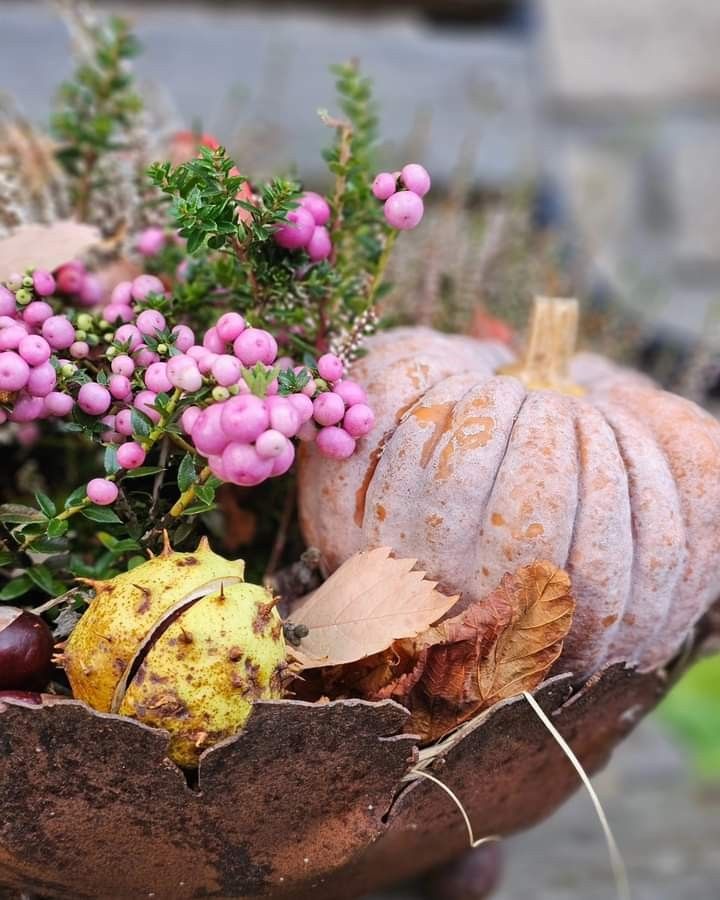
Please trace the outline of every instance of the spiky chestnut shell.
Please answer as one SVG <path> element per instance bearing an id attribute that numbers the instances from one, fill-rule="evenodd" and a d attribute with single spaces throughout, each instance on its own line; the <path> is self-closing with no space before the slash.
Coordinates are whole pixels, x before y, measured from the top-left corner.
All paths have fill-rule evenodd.
<path id="1" fill-rule="evenodd" d="M 107 582 L 94 582 L 95 596 L 64 649 L 64 665 L 76 698 L 99 710 L 131 716 L 150 726 L 165 728 L 171 734 L 170 755 L 180 766 L 193 767 L 202 751 L 242 728 L 256 699 L 276 699 L 282 697 L 282 674 L 285 664 L 285 648 L 281 622 L 270 594 L 259 586 L 243 583 L 244 563 L 227 561 L 212 552 L 204 540 L 194 553 L 175 553 L 167 546 L 160 556 Z"/>

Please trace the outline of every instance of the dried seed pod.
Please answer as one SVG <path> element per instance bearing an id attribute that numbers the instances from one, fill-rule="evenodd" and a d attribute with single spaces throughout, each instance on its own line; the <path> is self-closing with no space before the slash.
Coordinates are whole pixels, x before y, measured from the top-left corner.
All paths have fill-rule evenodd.
<path id="1" fill-rule="evenodd" d="M 262 587 L 243 582 L 243 562 L 229 562 L 212 553 L 205 541 L 194 554 L 173 553 L 168 546 L 161 556 L 107 582 L 95 584 L 96 597 L 70 637 L 64 656 L 64 665 L 76 697 L 99 710 L 119 713 L 170 732 L 170 756 L 183 767 L 195 767 L 202 751 L 239 730 L 247 720 L 255 699 L 279 699 L 282 695 L 285 652 L 282 624 L 271 595 Z"/>
<path id="2" fill-rule="evenodd" d="M 53 648 L 53 639 L 51 631 L 42 618 L 28 611 L 12 607 L 0 607 L 0 690 L 20 690 L 39 689 L 45 686 L 49 678 Z"/>

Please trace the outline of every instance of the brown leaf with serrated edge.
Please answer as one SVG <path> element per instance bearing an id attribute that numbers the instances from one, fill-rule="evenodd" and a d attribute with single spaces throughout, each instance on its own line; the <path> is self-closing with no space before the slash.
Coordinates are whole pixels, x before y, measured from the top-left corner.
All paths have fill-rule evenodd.
<path id="1" fill-rule="evenodd" d="M 417 560 L 393 558 L 388 547 L 359 552 L 345 562 L 317 591 L 300 601 L 293 611 L 293 623 L 307 626 L 309 631 L 300 648 L 291 648 L 293 654 L 304 669 L 349 664 L 387 650 L 395 640 L 415 637 L 441 618 L 457 601 L 457 596 L 448 596 L 437 590 L 436 582 L 426 580 L 424 572 L 413 570 Z"/>
<path id="2" fill-rule="evenodd" d="M 61 220 L 48 225 L 34 224 L 21 225 L 8 236 L 0 240 L 0 281 L 5 281 L 16 273 L 22 274 L 25 270 L 31 267 L 52 271 L 61 265 L 75 258 L 100 242 L 101 236 L 96 227 L 69 220 Z"/>
<path id="3" fill-rule="evenodd" d="M 505 592 L 513 608 L 512 621 L 500 634 L 478 670 L 479 698 L 483 707 L 488 707 L 499 701 L 533 689 L 541 682 L 562 651 L 563 642 L 571 627 L 575 603 L 571 593 L 570 577 L 565 571 L 548 562 L 540 561 L 520 569 L 513 575 L 505 575 L 499 588 Z"/>

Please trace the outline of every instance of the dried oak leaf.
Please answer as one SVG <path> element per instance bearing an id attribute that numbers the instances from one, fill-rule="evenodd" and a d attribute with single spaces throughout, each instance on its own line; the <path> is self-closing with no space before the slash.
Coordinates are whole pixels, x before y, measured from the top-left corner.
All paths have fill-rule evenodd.
<path id="1" fill-rule="evenodd" d="M 307 626 L 309 631 L 300 648 L 293 648 L 293 653 L 303 669 L 344 665 L 384 651 L 396 640 L 415 637 L 443 616 L 457 601 L 457 596 L 448 597 L 436 589 L 436 582 L 426 580 L 424 571 L 414 571 L 415 559 L 394 559 L 388 547 L 359 552 L 345 562 L 319 589 L 299 602 L 293 610 L 293 622 Z"/>
<path id="2" fill-rule="evenodd" d="M 427 742 L 439 739 L 473 716 L 497 702 L 538 687 L 560 654 L 563 641 L 570 629 L 575 604 L 570 592 L 570 578 L 564 571 L 547 562 L 536 562 L 504 577 L 496 590 L 458 615 L 431 628 L 413 640 L 396 643 L 376 660 L 373 669 L 353 684 L 355 688 L 372 687 L 372 692 L 363 695 L 373 699 L 392 698 L 406 705 L 412 714 L 407 730 Z"/>
<path id="3" fill-rule="evenodd" d="M 64 263 L 75 258 L 100 242 L 100 234 L 95 227 L 70 220 L 61 220 L 48 225 L 34 224 L 22 225 L 15 229 L 12 234 L 0 241 L 0 281 L 8 280 L 12 274 L 24 272 L 27 268 L 34 267 L 52 271 Z"/>

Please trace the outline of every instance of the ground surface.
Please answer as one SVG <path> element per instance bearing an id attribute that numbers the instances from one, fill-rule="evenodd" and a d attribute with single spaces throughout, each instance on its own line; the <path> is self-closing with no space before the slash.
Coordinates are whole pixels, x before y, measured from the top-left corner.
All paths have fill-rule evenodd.
<path id="1" fill-rule="evenodd" d="M 715 900 L 720 894 L 720 785 L 714 788 L 695 783 L 687 773 L 686 762 L 676 747 L 653 722 L 644 722 L 617 752 L 608 767 L 594 782 L 627 864 L 634 900 Z M 608 900 L 615 895 L 604 839 L 587 794 L 579 793 L 551 819 L 531 831 L 506 842 L 506 870 L 502 887 L 494 896 L 495 900 Z M 374 895 L 366 900 L 420 900 L 420 890 Z"/>

